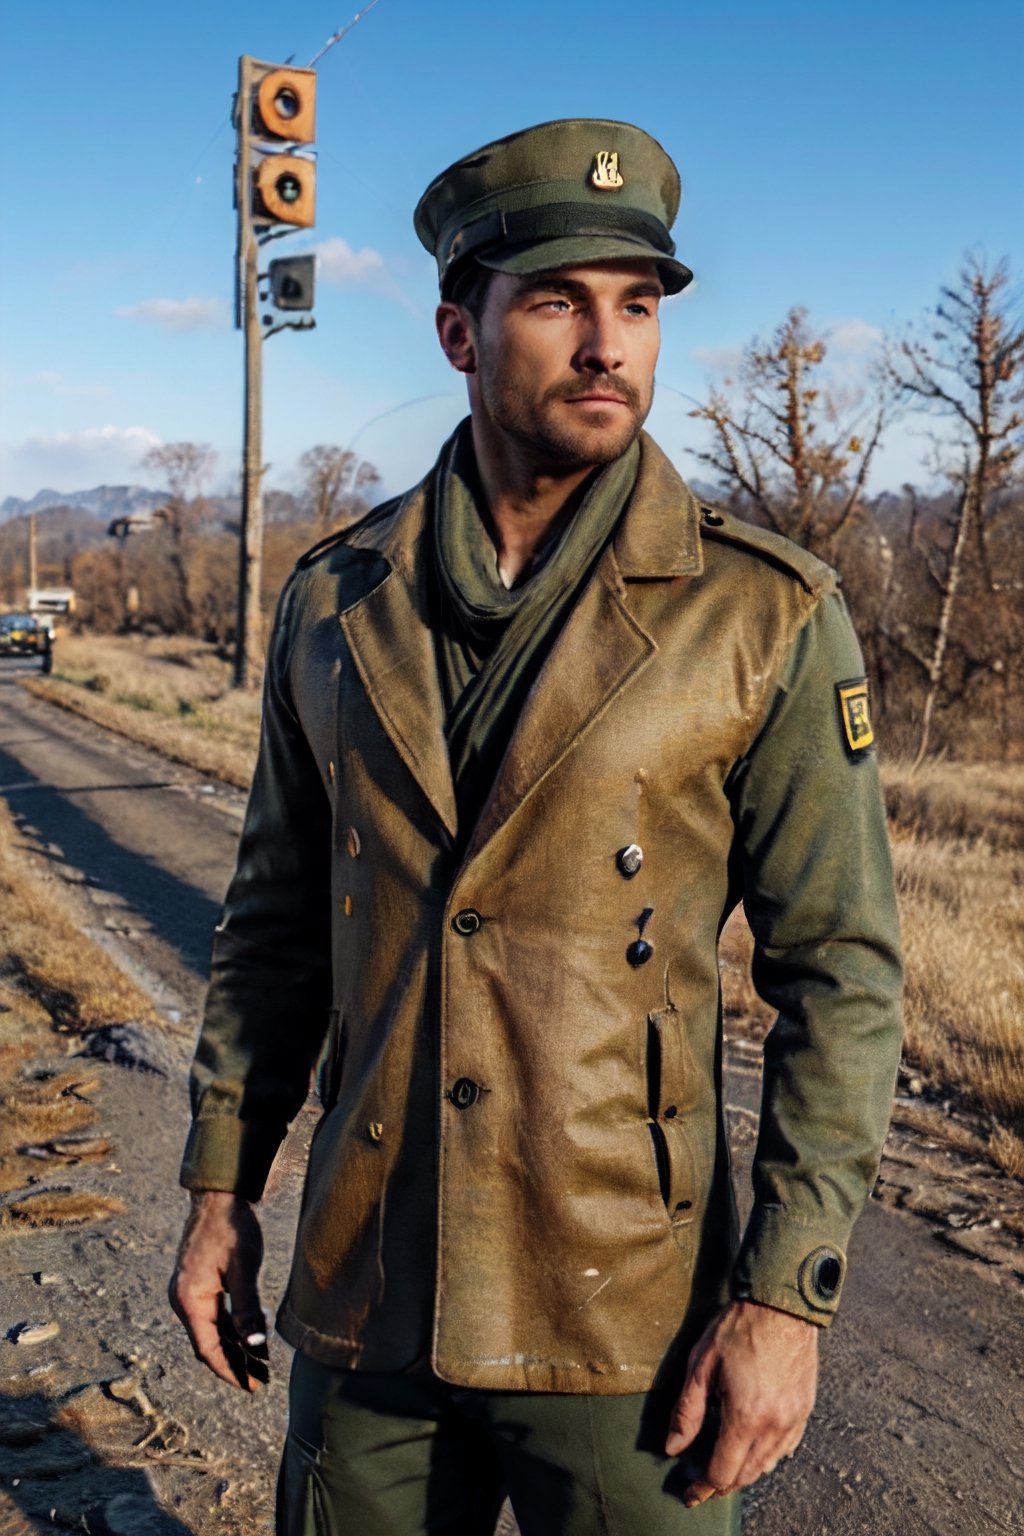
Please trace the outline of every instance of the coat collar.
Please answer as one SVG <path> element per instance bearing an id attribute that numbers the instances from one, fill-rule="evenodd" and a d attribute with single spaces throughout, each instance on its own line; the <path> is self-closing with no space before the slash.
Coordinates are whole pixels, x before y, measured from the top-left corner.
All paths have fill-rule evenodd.
<path id="1" fill-rule="evenodd" d="M 699 504 L 663 451 L 645 432 L 640 435 L 641 452 L 636 484 L 612 542 L 618 570 L 624 579 L 656 579 L 699 574 L 703 568 Z M 371 517 L 347 534 L 346 544 L 377 551 L 407 579 L 413 579 L 418 563 L 420 544 L 424 534 L 429 489 L 434 470 L 395 504 L 389 514 L 379 519 Z"/>
<path id="2" fill-rule="evenodd" d="M 471 838 L 467 856 L 472 856 L 500 829 L 605 710 L 612 699 L 635 679 L 657 652 L 657 643 L 629 611 L 625 582 L 699 575 L 702 567 L 698 503 L 660 449 L 644 433 L 637 481 L 617 532 L 553 646 L 520 717 L 497 778 Z M 455 798 L 444 728 L 444 714 L 433 635 L 429 627 L 426 538 L 430 475 L 389 510 L 349 531 L 345 544 L 378 552 L 392 568 L 384 580 L 338 617 L 362 681 L 386 733 L 450 834 L 457 835 Z"/>

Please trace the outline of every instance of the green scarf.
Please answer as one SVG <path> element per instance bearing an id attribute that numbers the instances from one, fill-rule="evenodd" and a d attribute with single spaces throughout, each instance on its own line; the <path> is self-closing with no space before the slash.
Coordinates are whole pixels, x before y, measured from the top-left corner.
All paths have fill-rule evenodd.
<path id="1" fill-rule="evenodd" d="M 511 590 L 504 588 L 497 570 L 497 550 L 479 509 L 482 501 L 469 422 L 464 421 L 442 450 L 435 482 L 433 514 L 438 597 L 437 634 L 438 663 L 446 711 L 446 732 L 462 828 L 468 834 L 489 792 L 527 696 L 554 641 L 611 536 L 632 491 L 640 462 L 638 442 L 595 476 L 575 514 L 548 549 L 539 549 L 532 574 Z"/>

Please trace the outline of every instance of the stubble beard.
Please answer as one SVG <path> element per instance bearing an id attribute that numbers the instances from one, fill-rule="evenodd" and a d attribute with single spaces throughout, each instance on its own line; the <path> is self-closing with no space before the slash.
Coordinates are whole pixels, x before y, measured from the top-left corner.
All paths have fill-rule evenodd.
<path id="1" fill-rule="evenodd" d="M 621 456 L 638 436 L 652 405 L 653 389 L 645 401 L 633 383 L 608 376 L 597 375 L 552 386 L 538 401 L 530 399 L 517 380 L 493 365 L 480 367 L 481 398 L 494 424 L 532 453 L 538 465 L 552 471 L 569 471 L 609 464 Z M 595 413 L 577 424 L 566 419 L 567 411 L 557 409 L 559 402 L 581 397 L 597 390 L 614 394 L 627 408 L 611 404 L 600 418 Z"/>

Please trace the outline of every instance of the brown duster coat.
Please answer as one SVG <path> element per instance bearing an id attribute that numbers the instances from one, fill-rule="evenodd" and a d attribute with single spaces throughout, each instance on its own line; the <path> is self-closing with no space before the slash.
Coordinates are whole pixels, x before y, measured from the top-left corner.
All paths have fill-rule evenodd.
<path id="1" fill-rule="evenodd" d="M 863 666 L 831 570 L 787 542 L 700 507 L 656 446 L 644 437 L 638 483 L 614 538 L 559 636 L 528 701 L 478 825 L 459 844 L 433 638 L 427 623 L 423 486 L 301 560 L 283 595 L 269 661 L 261 748 L 237 864 L 217 938 L 207 1013 L 193 1072 L 194 1121 L 182 1181 L 257 1198 L 328 1032 L 320 1083 L 325 1111 L 314 1135 L 291 1280 L 277 1323 L 285 1338 L 323 1363 L 400 1370 L 426 1351 L 445 1380 L 494 1389 L 616 1393 L 645 1390 L 730 1290 L 827 1324 L 838 1300 L 849 1230 L 875 1175 L 898 1055 L 899 945 L 884 821 L 873 754 L 851 744 L 838 687 L 858 680 Z M 718 933 L 740 898 L 756 935 L 755 982 L 780 1015 L 768 1039 L 753 1213 L 738 1251 L 723 1124 Z M 617 858 L 632 843 L 642 848 L 642 867 L 629 877 Z"/>

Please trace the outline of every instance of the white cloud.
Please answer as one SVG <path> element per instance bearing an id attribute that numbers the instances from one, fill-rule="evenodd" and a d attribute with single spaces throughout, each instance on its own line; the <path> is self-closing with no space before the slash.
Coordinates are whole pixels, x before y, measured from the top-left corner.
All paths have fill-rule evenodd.
<path id="1" fill-rule="evenodd" d="M 384 258 L 376 249 L 365 247 L 357 252 L 342 237 L 335 236 L 312 247 L 318 259 L 317 266 L 318 274 L 325 282 L 340 284 L 365 284 L 368 280 L 381 277 L 385 270 Z"/>
<path id="2" fill-rule="evenodd" d="M 383 255 L 369 246 L 355 251 L 343 237 L 335 235 L 311 247 L 317 258 L 318 279 L 329 285 L 366 289 L 401 305 L 418 317 L 419 311 L 390 269 Z"/>
<path id="3" fill-rule="evenodd" d="M 2 474 L 5 490 L 17 495 L 30 496 L 43 487 L 61 491 L 87 489 L 100 484 L 123 484 L 151 478 L 140 471 L 140 460 L 149 450 L 163 442 L 158 435 L 145 426 L 120 427 L 106 425 L 72 432 L 32 436 L 8 448 L 5 454 Z"/>
<path id="4" fill-rule="evenodd" d="M 860 318 L 850 318 L 839 322 L 828 331 L 828 347 L 833 352 L 862 354 L 872 351 L 883 340 L 883 333 L 880 328 Z"/>
<path id="5" fill-rule="evenodd" d="M 171 331 L 182 333 L 206 329 L 221 329 L 228 323 L 229 313 L 227 301 L 215 297 L 194 296 L 183 299 L 155 298 L 144 300 L 134 305 L 118 307 L 113 313 L 120 318 L 150 320 Z"/>

